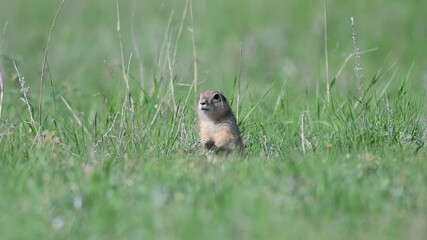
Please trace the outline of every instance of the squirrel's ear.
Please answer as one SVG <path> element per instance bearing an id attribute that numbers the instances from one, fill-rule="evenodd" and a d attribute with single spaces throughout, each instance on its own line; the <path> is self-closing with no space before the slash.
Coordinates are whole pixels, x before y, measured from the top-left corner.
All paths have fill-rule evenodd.
<path id="1" fill-rule="evenodd" d="M 222 93 L 220 94 L 223 100 L 223 101 L 227 102 L 227 99 Z"/>

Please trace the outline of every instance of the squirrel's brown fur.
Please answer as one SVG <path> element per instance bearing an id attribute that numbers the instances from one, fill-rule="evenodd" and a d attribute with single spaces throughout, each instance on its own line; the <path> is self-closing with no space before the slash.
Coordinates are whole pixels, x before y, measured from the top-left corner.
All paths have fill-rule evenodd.
<path id="1" fill-rule="evenodd" d="M 236 150 L 241 152 L 243 147 L 240 131 L 237 125 L 236 119 L 224 95 L 219 91 L 206 91 L 201 93 L 199 102 L 197 106 L 197 110 L 200 130 L 200 139 L 203 149 L 207 155 L 215 154 L 220 155 L 227 155 Z"/>

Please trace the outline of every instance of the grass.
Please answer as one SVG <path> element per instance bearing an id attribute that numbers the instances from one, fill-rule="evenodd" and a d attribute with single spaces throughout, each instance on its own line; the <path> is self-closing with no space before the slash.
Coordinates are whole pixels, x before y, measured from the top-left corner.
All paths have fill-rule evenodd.
<path id="1" fill-rule="evenodd" d="M 392 1 L 385 7 L 367 0 L 350 3 L 328 1 L 325 20 L 324 2 L 242 1 L 166 1 L 122 2 L 118 5 L 101 1 L 65 1 L 53 25 L 54 18 L 60 4 L 45 0 L 36 3 L 28 0 L 10 1 L 0 0 L 0 25 L 4 26 L 0 36 L 1 70 L 5 86 L 0 120 L 0 231 L 4 239 L 199 239 L 424 239 L 427 234 L 427 151 L 427 130 L 425 102 L 425 36 L 427 28 L 422 10 L 425 3 Z M 244 157 L 225 160 L 215 164 L 206 161 L 199 150 L 194 106 L 199 92 L 206 89 L 222 89 L 238 113 L 246 148 Z M 329 76 L 329 97 L 327 96 L 325 76 Z M 350 19 L 352 15 L 355 22 L 353 31 Z M 353 43 L 352 34 L 358 37 Z"/>

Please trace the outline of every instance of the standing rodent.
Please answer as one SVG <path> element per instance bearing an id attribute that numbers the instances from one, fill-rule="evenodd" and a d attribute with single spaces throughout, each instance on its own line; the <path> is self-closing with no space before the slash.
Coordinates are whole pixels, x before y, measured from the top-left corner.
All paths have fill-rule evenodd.
<path id="1" fill-rule="evenodd" d="M 241 152 L 243 147 L 240 131 L 237 125 L 236 119 L 224 95 L 219 91 L 206 91 L 200 94 L 200 98 L 197 109 L 200 131 L 200 138 L 203 149 L 208 156 L 212 154 L 221 155 L 228 155 L 235 150 Z"/>

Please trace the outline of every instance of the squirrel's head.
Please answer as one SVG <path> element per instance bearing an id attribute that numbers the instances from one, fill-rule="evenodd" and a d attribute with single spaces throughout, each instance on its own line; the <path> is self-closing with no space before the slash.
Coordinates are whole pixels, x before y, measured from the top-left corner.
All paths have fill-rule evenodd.
<path id="1" fill-rule="evenodd" d="M 212 119 L 217 120 L 218 120 L 225 117 L 230 114 L 231 110 L 228 104 L 227 100 L 221 91 L 206 91 L 202 93 L 201 92 L 198 107 L 198 112 L 200 116 L 204 115 L 207 116 Z"/>

